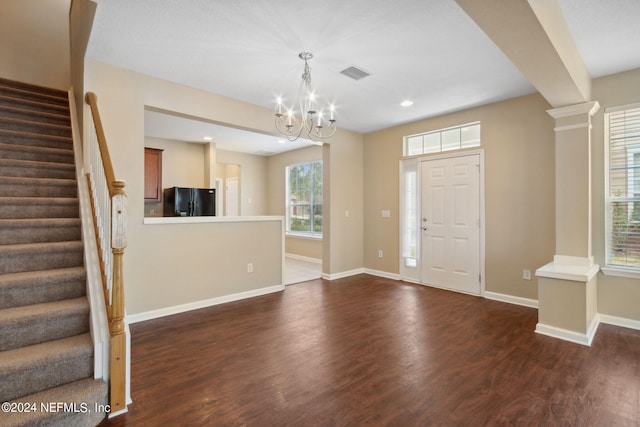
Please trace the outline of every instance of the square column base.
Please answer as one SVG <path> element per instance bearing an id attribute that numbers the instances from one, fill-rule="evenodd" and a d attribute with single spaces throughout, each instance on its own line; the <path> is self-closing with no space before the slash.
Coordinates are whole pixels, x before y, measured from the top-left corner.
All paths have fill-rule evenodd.
<path id="1" fill-rule="evenodd" d="M 597 281 L 596 277 L 599 267 L 588 258 L 577 258 L 556 256 L 553 262 L 540 268 L 535 272 L 538 279 L 538 298 L 539 302 L 538 323 L 536 327 L 536 332 L 545 335 L 589 346 L 592 341 L 598 326 L 597 305 Z"/>

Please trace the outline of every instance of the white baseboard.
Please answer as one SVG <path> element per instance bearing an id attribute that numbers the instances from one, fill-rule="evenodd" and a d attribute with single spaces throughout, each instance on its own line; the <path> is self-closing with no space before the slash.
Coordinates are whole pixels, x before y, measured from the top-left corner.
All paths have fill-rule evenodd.
<path id="1" fill-rule="evenodd" d="M 600 313 L 599 315 L 598 315 L 600 319 L 600 323 L 608 324 L 637 330 L 640 330 L 640 321 L 636 320 L 619 317 Z"/>
<path id="2" fill-rule="evenodd" d="M 213 298 L 159 309 L 130 315 L 126 315 L 126 322 L 131 324 L 154 319 L 171 315 L 199 309 L 221 304 L 259 296 L 282 291 L 285 289 L 284 285 L 278 285 L 267 287 Z"/>
<path id="3" fill-rule="evenodd" d="M 286 253 L 284 257 L 294 259 L 320 264 L 322 264 L 322 259 L 315 258 L 303 256 L 302 255 L 292 254 Z"/>
<path id="4" fill-rule="evenodd" d="M 400 275 L 398 274 L 382 271 L 364 268 L 364 273 L 376 276 L 390 279 L 395 280 L 401 280 Z"/>
<path id="5" fill-rule="evenodd" d="M 128 408 L 124 408 L 124 409 L 118 411 L 112 412 L 109 413 L 108 416 L 109 419 L 114 418 L 118 416 L 122 415 L 128 412 Z M 131 404 L 133 402 L 128 402 L 128 404 Z"/>
<path id="6" fill-rule="evenodd" d="M 483 296 L 488 299 L 519 305 L 532 308 L 538 308 L 538 300 L 531 299 L 493 292 L 485 291 Z"/>
<path id="7" fill-rule="evenodd" d="M 544 335 L 563 340 L 568 341 L 587 346 L 591 346 L 591 345 L 599 324 L 599 316 L 596 315 L 589 326 L 586 334 L 555 327 L 540 323 L 537 323 L 535 332 Z"/>
<path id="8" fill-rule="evenodd" d="M 322 273 L 322 278 L 328 280 L 334 280 L 342 278 L 344 278 L 365 273 L 364 268 L 359 268 L 357 269 L 331 274 Z"/>
<path id="9" fill-rule="evenodd" d="M 360 268 L 352 270 L 338 273 L 330 274 L 322 274 L 322 278 L 329 280 L 333 280 L 353 276 L 359 274 L 368 274 L 372 275 L 386 278 L 394 280 L 400 280 L 400 276 L 397 274 L 376 270 L 369 269 L 365 268 Z"/>

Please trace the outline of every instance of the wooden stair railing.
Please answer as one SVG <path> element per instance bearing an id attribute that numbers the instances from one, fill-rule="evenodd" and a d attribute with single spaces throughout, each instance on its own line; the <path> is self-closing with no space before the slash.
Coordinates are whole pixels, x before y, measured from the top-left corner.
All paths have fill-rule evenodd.
<path id="1" fill-rule="evenodd" d="M 95 133 L 91 133 L 91 139 L 85 147 L 85 169 L 91 200 L 105 301 L 110 333 L 110 367 L 109 372 L 110 388 L 110 413 L 116 413 L 126 410 L 126 365 L 127 341 L 125 336 L 123 257 L 126 246 L 126 203 L 125 182 L 116 180 L 97 103 L 96 93 L 88 92 L 85 99 L 91 110 Z"/>

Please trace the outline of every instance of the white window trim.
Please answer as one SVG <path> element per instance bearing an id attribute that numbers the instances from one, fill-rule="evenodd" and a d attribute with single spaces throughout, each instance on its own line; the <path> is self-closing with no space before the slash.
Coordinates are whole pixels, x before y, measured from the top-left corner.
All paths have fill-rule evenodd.
<path id="1" fill-rule="evenodd" d="M 321 162 L 324 169 L 324 165 L 322 160 L 310 160 L 310 161 L 292 164 L 285 166 L 285 222 L 284 226 L 285 230 L 285 236 L 312 240 L 322 240 L 323 236 L 322 232 L 318 233 L 313 231 L 308 232 L 294 231 L 289 231 L 290 223 L 290 210 L 289 197 L 290 193 L 289 182 L 289 168 L 301 164 Z M 313 216 L 313 204 L 310 202 L 310 215 Z M 323 205 L 323 230 L 324 228 L 324 202 Z M 323 199 L 324 197 L 324 188 L 323 190 Z"/>
<path id="2" fill-rule="evenodd" d="M 604 214 L 605 220 L 605 265 L 599 269 L 606 275 L 636 279 L 640 279 L 640 266 L 636 267 L 627 267 L 614 265 L 610 265 L 611 249 L 610 245 L 612 229 L 612 220 L 610 210 L 611 202 L 609 181 L 610 169 L 609 159 L 610 151 L 610 139 L 609 114 L 629 109 L 640 108 L 640 103 L 636 103 L 625 105 L 605 108 L 604 113 L 604 130 L 605 148 L 604 152 L 605 164 L 604 188 L 605 192 Z M 628 156 L 640 151 L 640 150 L 630 150 Z"/>
<path id="3" fill-rule="evenodd" d="M 316 241 L 318 240 L 322 240 L 323 237 L 322 234 L 318 233 L 311 234 L 307 233 L 296 232 L 286 231 L 285 233 L 286 237 L 298 238 L 301 239 L 312 240 Z"/>
<path id="4" fill-rule="evenodd" d="M 605 275 L 612 276 L 622 277 L 636 279 L 640 279 L 640 271 L 636 268 L 626 268 L 614 266 L 606 266 L 601 268 L 601 270 Z"/>
<path id="5" fill-rule="evenodd" d="M 443 133 L 453 130 L 462 130 L 463 128 L 477 125 L 480 129 L 480 134 L 481 132 L 481 121 L 477 121 L 449 127 L 405 136 L 403 138 L 403 158 L 408 158 L 419 157 L 427 155 L 434 155 L 452 152 L 456 152 L 471 149 L 477 149 L 482 146 L 481 144 L 481 133 L 478 140 L 478 144 L 464 147 L 462 147 L 462 140 L 460 140 L 460 146 L 456 148 L 446 149 L 442 149 L 442 137 Z M 423 148 L 421 153 L 409 155 L 408 152 L 408 139 L 419 136 L 423 138 L 427 135 L 431 135 L 432 134 L 438 134 L 440 139 L 440 151 L 426 152 L 424 150 L 424 139 L 423 142 Z"/>

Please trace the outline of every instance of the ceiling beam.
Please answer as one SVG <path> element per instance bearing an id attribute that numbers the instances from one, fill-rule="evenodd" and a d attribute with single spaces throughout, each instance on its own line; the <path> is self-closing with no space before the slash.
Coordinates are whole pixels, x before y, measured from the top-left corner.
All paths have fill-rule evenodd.
<path id="1" fill-rule="evenodd" d="M 553 107 L 571 105 L 589 101 L 591 96 L 591 78 L 575 43 L 559 6 L 555 0 L 455 0 L 458 4 L 485 33 Z"/>

